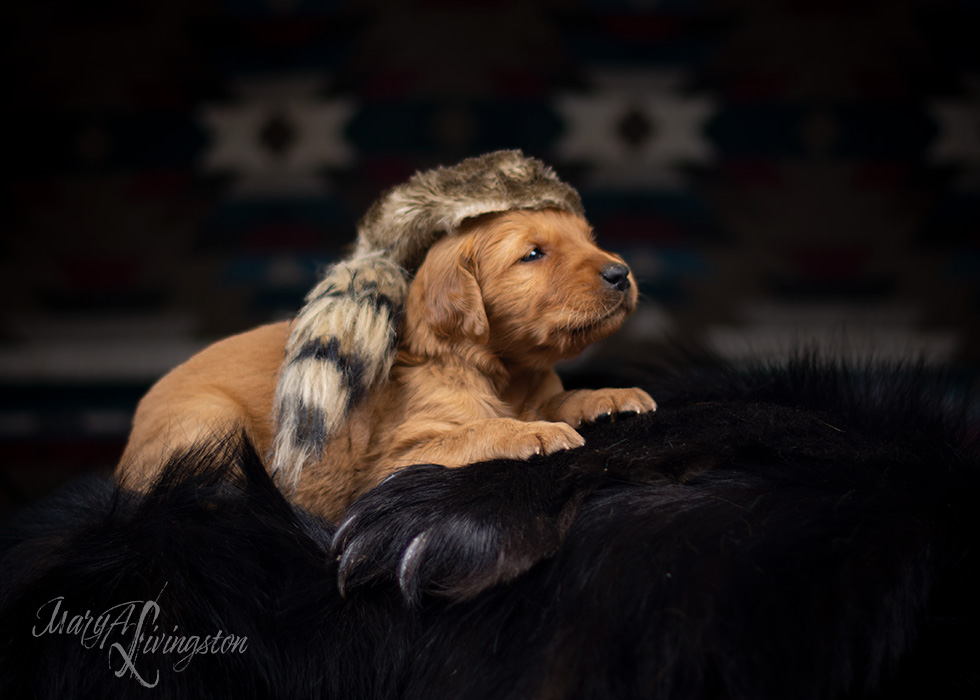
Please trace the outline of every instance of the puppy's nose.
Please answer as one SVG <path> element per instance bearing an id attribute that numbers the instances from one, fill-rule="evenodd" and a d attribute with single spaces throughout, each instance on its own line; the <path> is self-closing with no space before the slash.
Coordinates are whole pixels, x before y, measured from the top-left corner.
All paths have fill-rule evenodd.
<path id="1" fill-rule="evenodd" d="M 625 265 L 621 263 L 611 263 L 603 268 L 600 272 L 601 277 L 613 288 L 621 292 L 626 290 L 630 287 L 629 272 L 629 268 Z"/>

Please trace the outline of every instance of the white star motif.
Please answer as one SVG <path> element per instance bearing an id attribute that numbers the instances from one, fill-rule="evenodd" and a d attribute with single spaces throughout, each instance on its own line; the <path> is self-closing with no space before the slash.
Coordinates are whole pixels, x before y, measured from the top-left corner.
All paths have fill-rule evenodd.
<path id="1" fill-rule="evenodd" d="M 592 96 L 569 96 L 558 99 L 557 106 L 570 128 L 569 132 L 559 146 L 559 155 L 569 160 L 583 160 L 601 163 L 620 162 L 666 166 L 684 162 L 701 162 L 709 160 L 713 154 L 711 148 L 699 132 L 714 109 L 711 101 L 705 98 L 680 98 L 668 95 L 635 97 L 615 94 L 599 94 Z M 651 122 L 653 133 L 634 145 L 618 133 L 620 123 L 632 113 L 641 115 Z"/>
<path id="2" fill-rule="evenodd" d="M 929 151 L 931 158 L 937 161 L 950 162 L 980 161 L 980 102 L 958 100 L 934 102 L 930 110 L 932 116 L 938 125 L 938 138 Z"/>
<path id="3" fill-rule="evenodd" d="M 317 175 L 322 168 L 350 165 L 356 154 L 344 138 L 344 130 L 356 110 L 353 101 L 342 99 L 324 99 L 315 95 L 315 86 L 303 81 L 282 81 L 242 86 L 243 97 L 239 102 L 227 105 L 212 105 L 204 108 L 200 117 L 211 135 L 213 143 L 201 162 L 204 168 L 211 171 L 231 173 L 240 176 L 238 191 L 269 190 L 303 192 L 323 190 Z M 263 132 L 273 120 L 280 121 L 288 131 L 288 137 L 278 149 L 263 142 Z"/>
<path id="4" fill-rule="evenodd" d="M 559 159 L 577 161 L 596 166 L 592 185 L 671 186 L 677 184 L 676 165 L 710 162 L 714 151 L 704 136 L 704 126 L 715 110 L 714 101 L 705 97 L 680 95 L 676 90 L 677 76 L 665 73 L 606 73 L 596 74 L 597 90 L 591 94 L 558 96 L 554 105 L 566 126 L 566 131 L 556 148 Z M 650 132 L 631 139 L 622 134 L 623 123 L 632 116 L 650 127 Z"/>

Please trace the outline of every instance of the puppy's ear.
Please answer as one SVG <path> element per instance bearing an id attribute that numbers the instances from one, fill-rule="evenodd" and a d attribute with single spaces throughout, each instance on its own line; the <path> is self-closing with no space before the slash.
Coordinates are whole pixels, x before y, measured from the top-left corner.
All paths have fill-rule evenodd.
<path id="1" fill-rule="evenodd" d="M 435 337 L 444 342 L 468 341 L 482 345 L 487 344 L 489 337 L 489 327 L 480 286 L 475 276 L 471 241 L 466 237 L 459 237 L 438 245 L 430 250 L 412 283 L 410 294 L 411 313 L 417 317 L 413 319 L 419 330 L 425 329 Z M 411 297 L 415 297 L 413 305 Z"/>

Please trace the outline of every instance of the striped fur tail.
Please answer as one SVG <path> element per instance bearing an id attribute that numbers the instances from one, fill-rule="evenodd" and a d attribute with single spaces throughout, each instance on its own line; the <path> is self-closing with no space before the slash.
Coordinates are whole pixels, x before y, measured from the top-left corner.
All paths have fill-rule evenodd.
<path id="1" fill-rule="evenodd" d="M 319 459 L 328 440 L 344 423 L 352 407 L 376 383 L 387 376 L 395 356 L 398 318 L 407 294 L 408 276 L 406 271 L 378 252 L 334 264 L 307 297 L 303 308 L 293 324 L 274 398 L 276 429 L 271 458 L 273 473 L 280 486 L 288 492 L 296 488 L 304 465 Z"/>

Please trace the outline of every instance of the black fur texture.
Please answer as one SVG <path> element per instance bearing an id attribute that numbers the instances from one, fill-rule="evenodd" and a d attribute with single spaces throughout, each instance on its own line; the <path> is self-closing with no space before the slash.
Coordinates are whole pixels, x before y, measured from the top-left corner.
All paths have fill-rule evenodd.
<path id="1" fill-rule="evenodd" d="M 102 480 L 83 481 L 17 519 L 3 535 L 0 566 L 0 685 L 5 697 L 292 698 L 890 698 L 977 698 L 980 615 L 977 542 L 980 535 L 978 421 L 967 377 L 938 376 L 917 368 L 850 367 L 800 360 L 781 369 L 705 368 L 644 382 L 661 407 L 657 413 L 585 427 L 585 448 L 525 462 L 492 461 L 453 471 L 425 464 L 396 474 L 356 503 L 339 527 L 295 509 L 278 493 L 248 442 L 235 437 L 174 460 L 149 496 L 121 493 Z M 132 666 L 154 688 L 145 688 L 123 662 L 135 628 L 114 628 L 102 646 L 68 630 L 73 614 L 83 621 L 132 601 L 137 612 L 154 600 L 156 634 L 247 637 L 246 650 L 196 654 L 179 670 L 180 653 L 136 653 Z M 50 617 L 58 597 L 68 616 L 62 629 Z"/>

